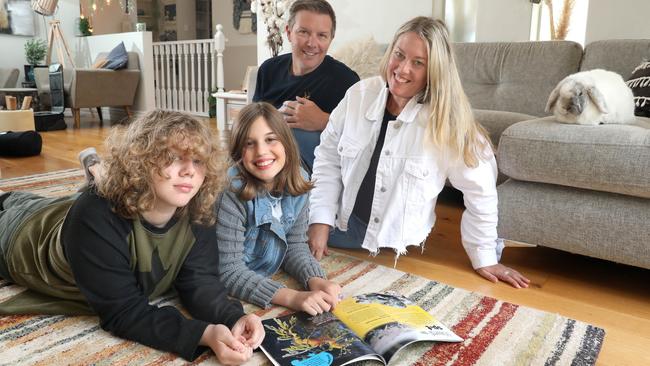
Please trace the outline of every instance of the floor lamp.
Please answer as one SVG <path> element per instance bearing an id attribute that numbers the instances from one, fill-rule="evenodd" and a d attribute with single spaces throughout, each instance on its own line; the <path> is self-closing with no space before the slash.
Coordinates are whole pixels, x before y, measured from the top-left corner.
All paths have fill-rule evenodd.
<path id="1" fill-rule="evenodd" d="M 61 64 L 66 68 L 65 57 L 66 54 L 73 69 L 75 64 L 64 36 L 60 28 L 60 20 L 52 20 L 49 22 L 50 26 L 48 37 L 48 49 L 46 59 L 46 65 L 51 63 L 52 50 L 55 43 L 56 43 L 57 55 Z M 56 11 L 58 0 L 31 0 L 31 6 L 34 11 L 44 16 L 51 16 Z"/>

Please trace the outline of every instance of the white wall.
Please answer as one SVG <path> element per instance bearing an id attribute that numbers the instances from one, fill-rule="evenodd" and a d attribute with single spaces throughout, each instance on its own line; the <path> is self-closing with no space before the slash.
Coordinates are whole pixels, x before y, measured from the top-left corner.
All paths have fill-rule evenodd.
<path id="1" fill-rule="evenodd" d="M 255 33 L 243 34 L 234 28 L 233 23 L 233 0 L 213 0 L 212 4 L 213 24 L 222 24 L 224 33 L 227 40 L 224 55 L 224 85 L 226 90 L 240 89 L 247 67 L 252 66 L 257 64 L 257 37 Z"/>
<path id="2" fill-rule="evenodd" d="M 432 16 L 434 0 L 409 0 L 405 1 L 385 0 L 329 0 L 336 14 L 337 20 L 337 28 L 334 40 L 330 48 L 329 53 L 333 52 L 338 48 L 353 40 L 373 36 L 378 43 L 388 43 L 399 26 L 406 21 L 416 16 Z M 258 65 L 271 56 L 270 51 L 266 43 L 267 31 L 262 19 L 258 16 L 257 49 Z M 290 51 L 290 46 L 284 35 L 283 53 Z"/>
<path id="3" fill-rule="evenodd" d="M 18 86 L 24 79 L 23 65 L 27 63 L 24 56 L 24 45 L 27 40 L 34 38 L 40 38 L 47 41 L 47 31 L 49 27 L 48 23 L 51 17 L 45 17 L 45 24 L 42 17 L 34 12 L 35 36 L 32 37 L 19 36 L 0 34 L 0 49 L 3 50 L 0 59 L 0 67 L 6 67 L 17 68 L 21 71 Z M 79 15 L 79 0 L 60 0 L 57 12 L 53 18 L 60 20 L 61 24 L 60 27 L 69 46 L 71 52 L 74 56 L 78 46 L 75 34 L 75 22 Z M 56 52 L 53 52 L 53 59 L 56 60 Z"/>
<path id="4" fill-rule="evenodd" d="M 88 1 L 76 1 L 81 4 L 82 10 L 85 16 L 92 20 L 93 35 L 98 35 L 118 33 L 123 32 L 134 31 L 134 25 L 137 20 L 136 12 L 134 11 L 130 14 L 126 14 L 119 0 L 114 0 L 109 3 L 105 1 L 95 1 L 97 10 L 93 11 Z"/>
<path id="5" fill-rule="evenodd" d="M 479 42 L 510 41 L 528 41 L 530 38 L 530 32 L 532 12 L 532 3 L 528 0 L 479 0 L 478 5 L 476 23 L 476 34 L 475 41 Z"/>
<path id="6" fill-rule="evenodd" d="M 606 39 L 650 39 L 650 23 L 648 20 L 650 13 L 650 1 L 646 0 L 627 0 L 623 1 L 605 0 L 590 0 L 587 20 L 586 43 Z"/>

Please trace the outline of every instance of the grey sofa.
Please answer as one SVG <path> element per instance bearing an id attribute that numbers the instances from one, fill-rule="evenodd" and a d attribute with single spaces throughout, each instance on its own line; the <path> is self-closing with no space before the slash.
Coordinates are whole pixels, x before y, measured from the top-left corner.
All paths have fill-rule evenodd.
<path id="1" fill-rule="evenodd" d="M 618 72 L 626 79 L 641 61 L 650 57 L 650 40 L 607 40 L 588 44 L 584 49 L 576 42 L 470 43 L 456 45 L 456 55 L 464 88 L 475 110 L 475 116 L 489 131 L 493 142 L 498 145 L 497 156 L 500 173 L 510 178 L 498 186 L 499 200 L 499 235 L 505 239 L 548 247 L 650 269 L 650 146 L 650 119 L 639 117 L 634 125 L 579 126 L 558 123 L 543 110 L 550 91 L 565 76 L 575 72 L 597 68 L 602 68 Z"/>

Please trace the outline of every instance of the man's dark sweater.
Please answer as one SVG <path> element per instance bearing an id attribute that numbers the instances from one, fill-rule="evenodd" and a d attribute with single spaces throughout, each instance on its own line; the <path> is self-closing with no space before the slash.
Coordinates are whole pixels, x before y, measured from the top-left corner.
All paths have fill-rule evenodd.
<path id="1" fill-rule="evenodd" d="M 321 64 L 314 70 L 304 75 L 296 76 L 292 75 L 292 55 L 289 53 L 266 60 L 260 67 L 257 76 L 256 86 L 253 101 L 265 101 L 280 109 L 284 101 L 295 101 L 297 97 L 307 97 L 311 100 L 324 112 L 330 114 L 344 96 L 348 88 L 360 80 L 358 75 L 344 64 L 327 55 Z M 292 129 L 300 148 L 301 156 L 311 171 L 314 158 L 314 149 L 320 142 L 320 131 L 307 131 L 300 129 Z"/>

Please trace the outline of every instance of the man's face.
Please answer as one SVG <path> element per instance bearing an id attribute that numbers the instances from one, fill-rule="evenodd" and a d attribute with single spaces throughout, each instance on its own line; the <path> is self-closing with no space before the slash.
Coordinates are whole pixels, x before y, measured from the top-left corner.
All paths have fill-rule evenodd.
<path id="1" fill-rule="evenodd" d="M 291 28 L 287 25 L 286 30 L 288 38 L 292 46 L 292 68 L 293 74 L 298 76 L 306 74 L 314 70 L 321 64 L 325 57 L 332 40 L 332 21 L 328 14 L 320 14 L 304 10 L 298 12 L 295 17 L 295 22 Z"/>

